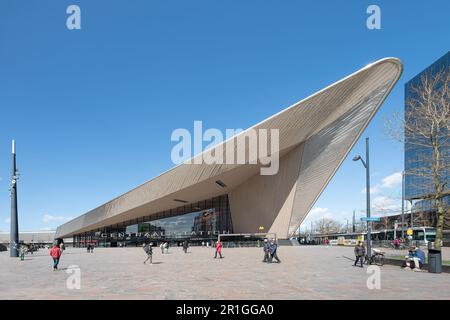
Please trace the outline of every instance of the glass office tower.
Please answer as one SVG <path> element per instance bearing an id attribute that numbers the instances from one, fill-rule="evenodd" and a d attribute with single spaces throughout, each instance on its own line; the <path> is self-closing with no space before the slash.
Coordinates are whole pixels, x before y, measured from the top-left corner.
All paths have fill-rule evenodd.
<path id="1" fill-rule="evenodd" d="M 431 147 L 423 146 L 419 146 L 411 140 L 411 137 L 405 136 L 405 198 L 413 203 L 413 213 L 432 213 L 436 211 L 433 198 L 434 194 L 434 183 L 430 163 L 433 156 Z M 408 82 L 405 84 L 405 112 L 407 112 L 409 107 L 407 101 L 416 94 L 412 88 L 420 85 L 422 77 L 425 75 L 431 76 L 442 70 L 449 73 L 450 63 L 450 52 L 448 52 Z M 442 169 L 441 175 L 441 184 L 447 181 L 450 185 L 450 170 L 448 166 Z M 443 143 L 440 151 L 443 157 L 448 158 L 450 150 L 448 143 Z M 445 206 L 449 207 L 450 201 L 449 184 L 446 189 L 447 194 L 442 201 Z M 448 136 L 449 132 L 444 133 L 443 140 L 448 141 Z M 407 119 L 413 121 L 416 119 Z"/>

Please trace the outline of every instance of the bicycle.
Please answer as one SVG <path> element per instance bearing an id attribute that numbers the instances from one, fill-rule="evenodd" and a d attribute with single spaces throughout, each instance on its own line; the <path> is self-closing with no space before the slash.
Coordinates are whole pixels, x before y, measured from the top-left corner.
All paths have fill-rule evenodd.
<path id="1" fill-rule="evenodd" d="M 385 261 L 385 257 L 384 253 L 377 249 L 372 249 L 373 253 L 371 257 L 369 258 L 367 254 L 365 257 L 365 264 L 371 265 L 373 264 L 379 266 L 383 266 Z"/>

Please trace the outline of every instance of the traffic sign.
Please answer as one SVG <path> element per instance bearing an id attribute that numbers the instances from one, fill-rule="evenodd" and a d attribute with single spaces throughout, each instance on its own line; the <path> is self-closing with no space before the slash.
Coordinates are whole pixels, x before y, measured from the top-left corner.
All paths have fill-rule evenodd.
<path id="1" fill-rule="evenodd" d="M 360 219 L 361 221 L 372 222 L 370 221 L 375 222 L 379 222 L 381 221 L 380 217 L 361 217 Z"/>

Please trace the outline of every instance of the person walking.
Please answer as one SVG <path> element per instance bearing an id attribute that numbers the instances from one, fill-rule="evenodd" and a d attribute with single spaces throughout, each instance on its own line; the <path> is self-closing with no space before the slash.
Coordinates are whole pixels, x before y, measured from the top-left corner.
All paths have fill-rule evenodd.
<path id="1" fill-rule="evenodd" d="M 169 242 L 166 242 L 164 245 L 164 247 L 166 251 L 167 255 L 168 254 L 169 248 Z"/>
<path id="2" fill-rule="evenodd" d="M 270 256 L 269 258 L 270 254 L 270 245 L 268 241 L 268 239 L 264 239 L 263 252 L 264 250 L 264 257 L 263 262 L 269 262 Z"/>
<path id="3" fill-rule="evenodd" d="M 221 253 L 222 248 L 222 244 L 220 240 L 219 239 L 216 243 L 216 249 L 214 258 L 217 258 L 218 253 L 220 257 L 222 259 L 223 257 Z"/>
<path id="4" fill-rule="evenodd" d="M 53 259 L 53 269 L 55 272 L 58 268 L 59 261 L 61 256 L 62 252 L 60 248 L 56 243 L 50 250 L 50 255 Z"/>
<path id="5" fill-rule="evenodd" d="M 20 260 L 23 261 L 24 261 L 25 255 L 27 251 L 26 247 L 24 245 L 20 245 L 19 250 L 20 256 Z"/>
<path id="6" fill-rule="evenodd" d="M 146 253 L 147 255 L 147 259 L 142 263 L 145 264 L 146 264 L 147 261 L 150 260 L 150 264 L 152 264 L 152 253 L 153 255 L 152 249 L 152 245 L 148 243 L 144 243 L 143 245 L 143 249 Z"/>
<path id="7" fill-rule="evenodd" d="M 354 250 L 355 255 L 355 259 L 354 266 L 356 266 L 359 260 L 360 263 L 360 267 L 362 268 L 363 267 L 364 259 L 366 252 L 365 248 L 362 242 L 360 240 Z"/>
<path id="8" fill-rule="evenodd" d="M 272 262 L 274 258 L 278 262 L 276 263 L 281 263 L 281 262 L 277 255 L 277 245 L 274 239 L 272 239 L 270 243 L 269 249 L 270 253 L 270 261 L 268 262 Z"/>
<path id="9" fill-rule="evenodd" d="M 186 255 L 188 248 L 189 245 L 187 240 L 184 240 L 183 245 L 183 250 Z"/>
<path id="10" fill-rule="evenodd" d="M 164 254 L 164 244 L 165 243 L 161 242 L 160 247 L 162 254 Z"/>

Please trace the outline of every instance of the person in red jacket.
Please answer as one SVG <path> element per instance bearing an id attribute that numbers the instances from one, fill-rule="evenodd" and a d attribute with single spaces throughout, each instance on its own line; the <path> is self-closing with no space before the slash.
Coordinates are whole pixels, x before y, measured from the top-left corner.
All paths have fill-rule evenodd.
<path id="1" fill-rule="evenodd" d="M 220 240 L 219 239 L 216 243 L 216 249 L 214 258 L 217 258 L 217 254 L 219 254 L 220 258 L 223 258 L 221 254 L 222 244 Z"/>
<path id="2" fill-rule="evenodd" d="M 56 243 L 51 249 L 50 251 L 50 255 L 53 259 L 53 269 L 55 272 L 58 268 L 58 266 L 61 254 L 62 254 L 62 252 L 60 248 Z"/>

